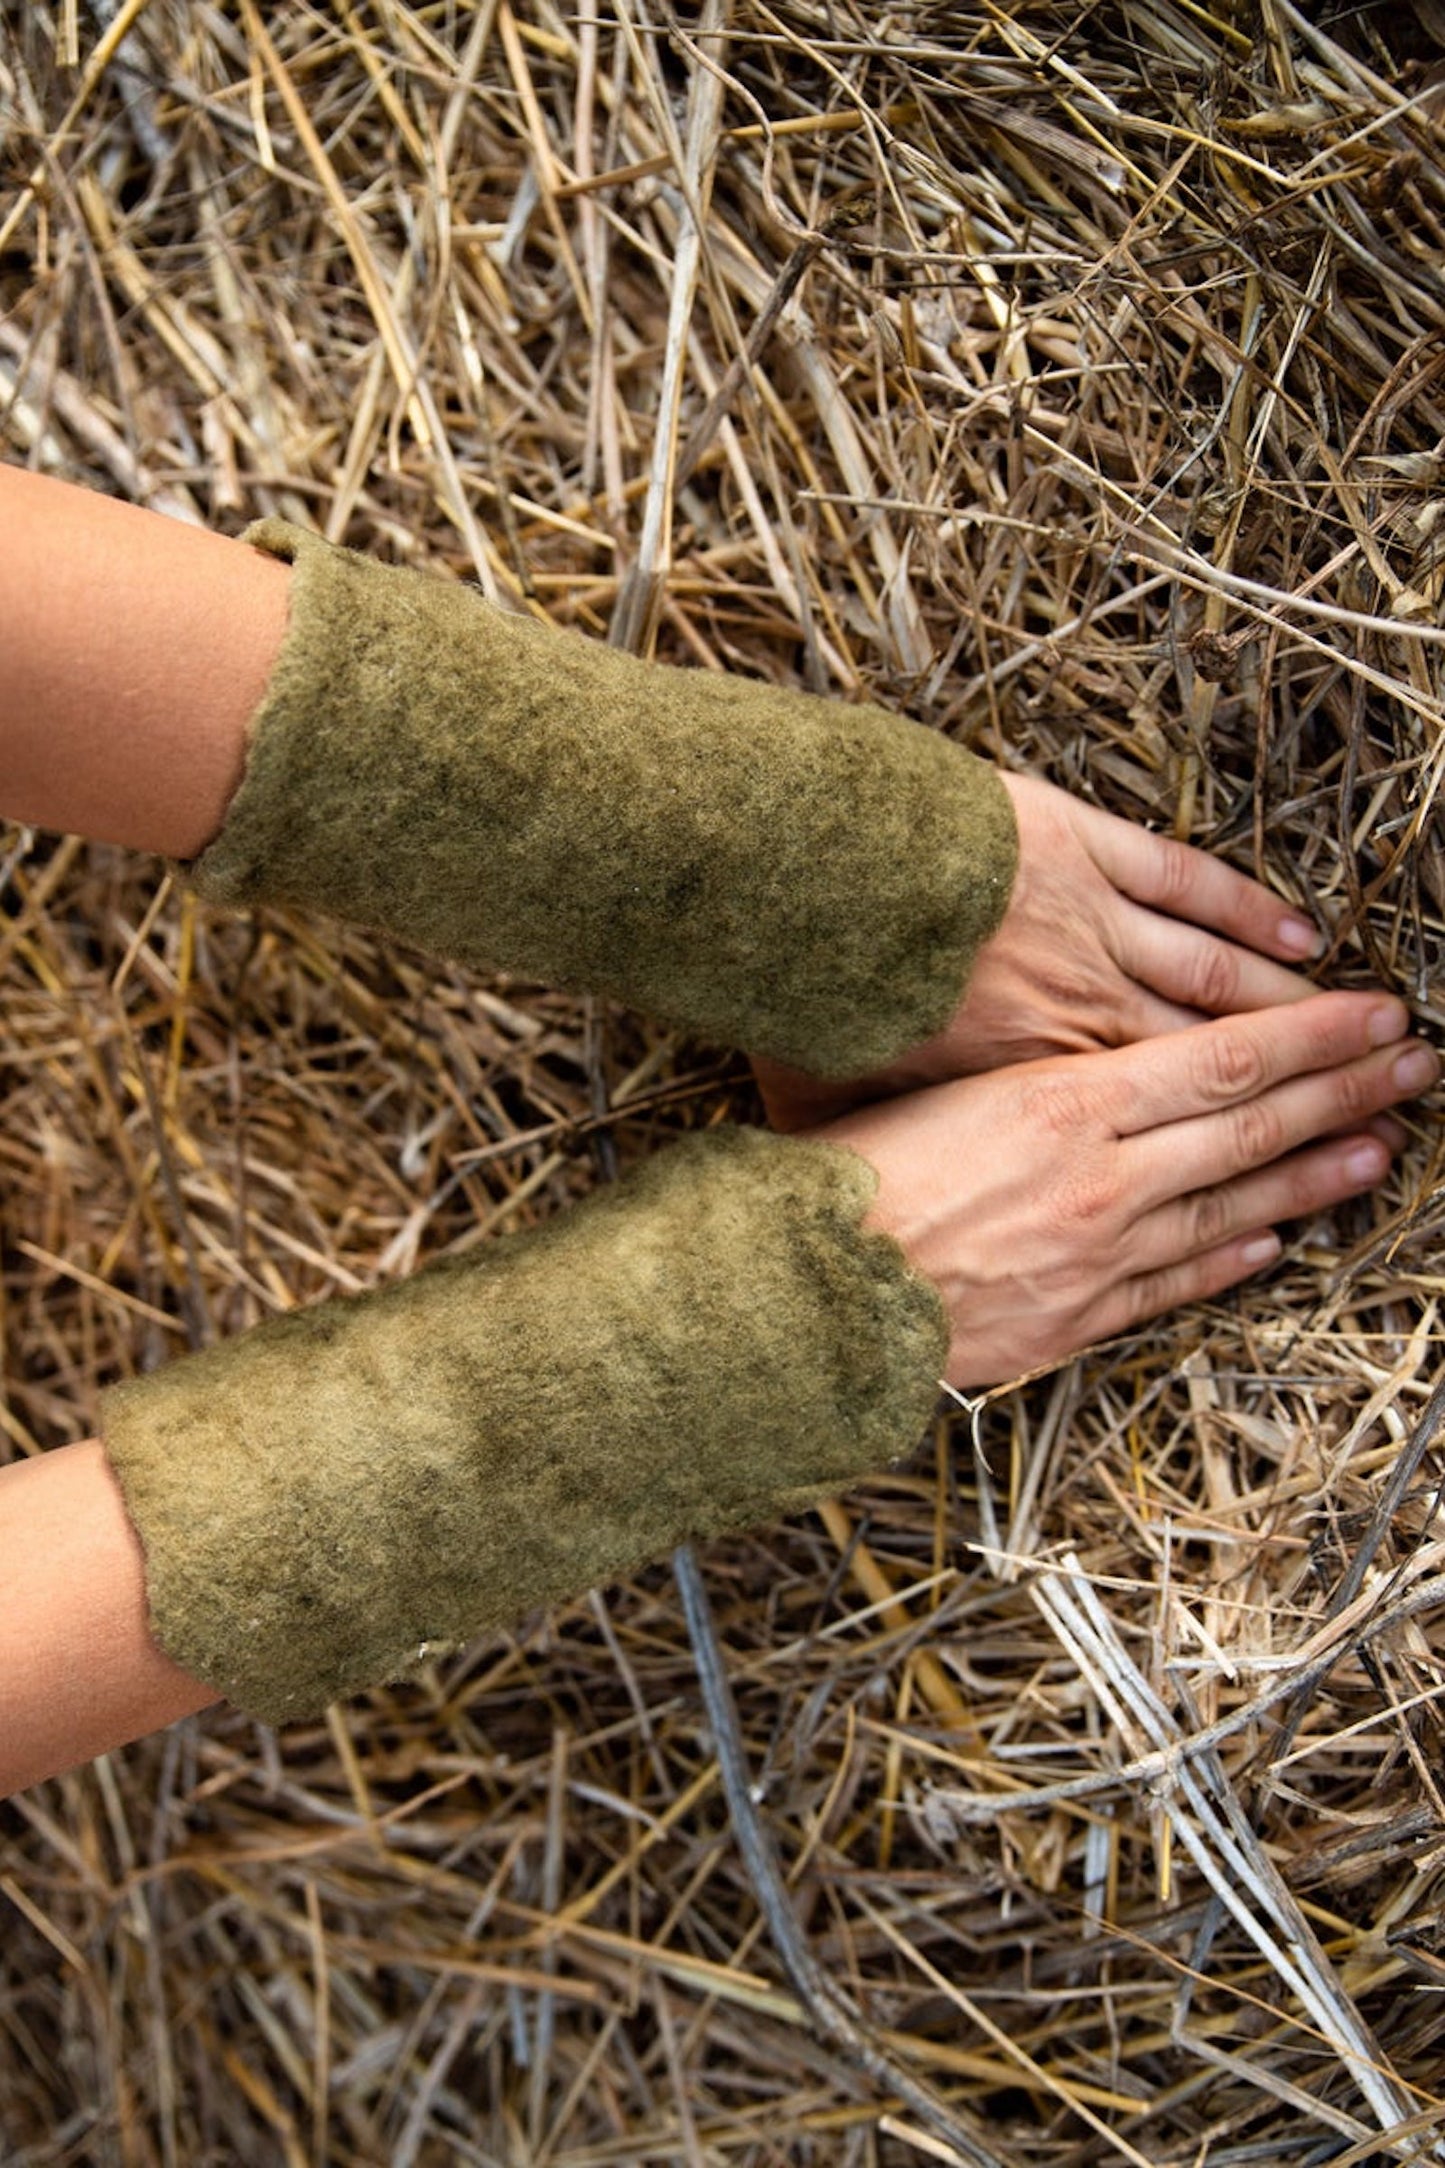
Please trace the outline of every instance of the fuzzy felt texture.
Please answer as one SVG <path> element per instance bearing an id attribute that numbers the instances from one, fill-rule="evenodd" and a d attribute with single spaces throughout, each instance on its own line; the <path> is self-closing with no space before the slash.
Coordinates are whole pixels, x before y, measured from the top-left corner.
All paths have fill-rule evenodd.
<path id="1" fill-rule="evenodd" d="M 742 678 L 642 662 L 597 643 L 488 606 L 474 591 L 442 578 L 384 565 L 271 519 L 244 538 L 293 565 L 289 629 L 251 733 L 246 770 L 221 832 L 193 868 L 197 889 L 214 903 L 285 902 L 379 929 L 478 968 L 511 970 L 563 989 L 607 994 L 703 1036 L 834 1078 L 878 1069 L 944 1028 L 960 1003 L 974 954 L 1003 917 L 1018 849 L 1011 805 L 998 773 L 936 732 L 874 706 L 849 706 Z"/>
<path id="2" fill-rule="evenodd" d="M 949 1340 L 942 1300 L 891 1239 L 861 1225 L 877 1181 L 867 1163 L 841 1147 L 734 1129 L 677 1144 L 618 1185 L 540 1227 L 434 1264 L 383 1292 L 324 1301 L 107 1393 L 102 1434 L 145 1554 L 152 1633 L 169 1656 L 242 1707 L 272 1723 L 314 1713 L 337 1696 L 402 1675 L 436 1644 L 452 1645 L 662 1556 L 680 1541 L 748 1527 L 801 1507 L 909 1450 L 929 1417 Z"/>

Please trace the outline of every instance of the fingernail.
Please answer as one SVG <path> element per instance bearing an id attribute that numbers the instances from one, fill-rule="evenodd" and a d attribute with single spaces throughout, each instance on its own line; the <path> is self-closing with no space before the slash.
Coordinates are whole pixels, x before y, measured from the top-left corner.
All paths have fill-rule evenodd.
<path id="1" fill-rule="evenodd" d="M 1408 1027 L 1409 1017 L 1403 1003 L 1392 1000 L 1378 1005 L 1370 1012 L 1368 1034 L 1371 1045 L 1382 1046 L 1400 1038 Z"/>
<path id="2" fill-rule="evenodd" d="M 1346 1175 L 1349 1179 L 1363 1183 L 1373 1182 L 1383 1174 L 1388 1166 L 1389 1155 L 1383 1144 L 1372 1142 L 1357 1146 L 1348 1153 L 1344 1163 Z"/>
<path id="3" fill-rule="evenodd" d="M 1418 1044 L 1400 1055 L 1393 1065 L 1392 1074 L 1394 1082 L 1403 1090 L 1413 1092 L 1422 1090 L 1433 1082 L 1438 1072 L 1438 1061 L 1433 1049 Z"/>
<path id="4" fill-rule="evenodd" d="M 1282 1245 L 1278 1236 L 1273 1233 L 1267 1233 L 1253 1238 L 1244 1245 L 1240 1253 L 1243 1265 L 1250 1270 L 1256 1270 L 1274 1261 L 1281 1253 Z"/>
<path id="5" fill-rule="evenodd" d="M 1301 917 L 1287 916 L 1280 921 L 1278 929 L 1278 942 L 1282 949 L 1301 958 L 1318 956 L 1323 953 L 1325 945 L 1324 939 L 1309 921 Z"/>

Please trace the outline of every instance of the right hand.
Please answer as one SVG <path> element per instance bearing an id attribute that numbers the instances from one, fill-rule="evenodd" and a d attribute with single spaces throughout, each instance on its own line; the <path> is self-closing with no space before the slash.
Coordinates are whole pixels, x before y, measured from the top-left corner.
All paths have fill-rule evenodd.
<path id="1" fill-rule="evenodd" d="M 856 1150 L 877 1168 L 881 1184 L 868 1220 L 897 1239 L 914 1266 L 939 1287 L 953 1328 L 947 1378 L 957 1388 L 989 1386 L 1046 1366 L 1180 1304 L 1213 1296 L 1273 1261 L 1281 1250 L 1270 1223 L 1304 1217 L 1379 1184 L 1400 1133 L 1380 1116 L 1436 1081 L 1440 1063 L 1431 1049 L 1404 1036 L 1409 1021 L 1402 1003 L 1378 994 L 1327 993 L 1108 1050 L 1020 1064 L 867 1107 L 810 1133 Z"/>
<path id="2" fill-rule="evenodd" d="M 1309 979 L 1284 965 L 1302 962 L 1317 949 L 1314 928 L 1269 891 L 1210 855 L 1099 810 L 1036 776 L 1004 774 L 1018 830 L 1019 863 L 1003 921 L 976 957 L 964 1000 L 946 1029 L 875 1077 L 830 1084 L 760 1058 L 754 1064 L 771 1124 L 784 1131 L 818 1124 L 862 1101 L 1024 1061 L 1117 1047 L 1217 1017 L 1303 1000 L 1314 990 Z"/>

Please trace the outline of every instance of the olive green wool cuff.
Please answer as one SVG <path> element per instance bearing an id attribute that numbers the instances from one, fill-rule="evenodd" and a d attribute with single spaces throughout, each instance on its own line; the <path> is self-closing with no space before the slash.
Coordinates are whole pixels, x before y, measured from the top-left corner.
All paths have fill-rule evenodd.
<path id="1" fill-rule="evenodd" d="M 490 606 L 462 584 L 369 560 L 274 519 L 244 538 L 293 566 L 289 627 L 251 732 L 246 770 L 221 832 L 192 869 L 199 893 L 218 904 L 287 903 L 374 927 L 472 966 L 518 972 L 567 990 L 604 993 L 714 1040 L 834 1078 L 871 1072 L 938 1033 L 958 1008 L 977 947 L 995 930 L 1007 903 L 1018 850 L 1011 805 L 998 772 L 935 732 L 873 706 L 848 706 L 739 677 L 652 664 Z"/>
<path id="2" fill-rule="evenodd" d="M 809 1503 L 910 1449 L 933 1407 L 949 1337 L 941 1299 L 891 1239 L 862 1226 L 877 1181 L 871 1167 L 844 1148 L 736 1129 L 677 1144 L 621 1183 L 537 1229 L 434 1264 L 380 1293 L 326 1301 L 109 1391 L 103 1402 L 103 1439 L 144 1550 L 152 1633 L 169 1656 L 238 1705 L 273 1723 L 315 1713 L 334 1697 L 405 1674 L 423 1656 L 640 1566 L 684 1540 L 752 1526 Z"/>

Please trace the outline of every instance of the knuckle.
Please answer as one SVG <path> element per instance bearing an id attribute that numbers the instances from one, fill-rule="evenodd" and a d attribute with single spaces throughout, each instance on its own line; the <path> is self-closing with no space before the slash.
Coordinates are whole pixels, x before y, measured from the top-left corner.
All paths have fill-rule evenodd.
<path id="1" fill-rule="evenodd" d="M 1190 978 L 1190 1000 L 1194 1006 L 1208 1013 L 1222 1013 L 1232 1008 L 1238 996 L 1240 971 L 1238 957 L 1222 943 L 1210 941 L 1198 953 Z"/>
<path id="2" fill-rule="evenodd" d="M 1333 1081 L 1333 1093 L 1336 1110 L 1349 1119 L 1376 1112 L 1378 1100 L 1376 1080 L 1366 1068 L 1353 1067 L 1340 1070 Z"/>
<path id="3" fill-rule="evenodd" d="M 1172 838 L 1155 838 L 1156 852 L 1154 884 L 1158 901 L 1166 907 L 1182 903 L 1190 894 L 1194 873 L 1194 863 L 1189 849 Z"/>
<path id="4" fill-rule="evenodd" d="M 1190 1201 L 1188 1215 L 1189 1248 L 1196 1252 L 1214 1248 L 1232 1232 L 1232 1214 L 1230 1200 L 1226 1191 L 1217 1187 L 1199 1193 Z"/>
<path id="5" fill-rule="evenodd" d="M 1198 1260 L 1174 1265 L 1143 1276 L 1131 1283 L 1128 1293 L 1128 1328 L 1132 1329 L 1204 1296 L 1210 1291 L 1211 1276 Z"/>
<path id="6" fill-rule="evenodd" d="M 1164 1273 L 1149 1273 L 1132 1279 L 1121 1292 L 1121 1306 L 1123 1313 L 1122 1330 L 1132 1330 L 1172 1306 L 1173 1299 L 1170 1276 Z"/>
<path id="7" fill-rule="evenodd" d="M 1331 1011 L 1311 1017 L 1301 1045 L 1300 1068 L 1312 1073 L 1326 1070 L 1339 1062 L 1344 1052 L 1354 1052 L 1354 1047 L 1345 1048 L 1340 1044 L 1338 1018 Z"/>
<path id="8" fill-rule="evenodd" d="M 1146 1282 L 1137 1290 L 1131 1322 L 1135 1326 L 1151 1320 L 1177 1305 L 1180 1298 L 1176 1285 L 1161 1275 Z"/>
<path id="9" fill-rule="evenodd" d="M 1285 1141 L 1279 1115 L 1269 1100 L 1255 1099 L 1245 1102 L 1232 1110 L 1233 1140 L 1237 1163 L 1242 1166 L 1257 1166 L 1266 1164 L 1280 1155 Z"/>
<path id="10" fill-rule="evenodd" d="M 1228 1103 L 1241 1099 L 1250 1099 L 1264 1088 L 1268 1074 L 1267 1060 L 1257 1035 L 1253 1030 L 1232 1029 L 1227 1031 L 1201 1032 L 1198 1082 L 1205 1099 L 1218 1103 Z"/>
<path id="11" fill-rule="evenodd" d="M 1112 1171 L 1094 1158 L 1081 1158 L 1062 1166 L 1057 1177 L 1055 1193 L 1055 1213 L 1061 1227 L 1096 1230 L 1114 1217 L 1121 1200 L 1120 1184 Z"/>
<path id="12" fill-rule="evenodd" d="M 1067 1075 L 1054 1070 L 1044 1070 L 1028 1078 L 1021 1086 L 1021 1114 L 1030 1126 L 1051 1138 L 1072 1140 L 1080 1131 L 1082 1102 L 1078 1088 Z"/>

